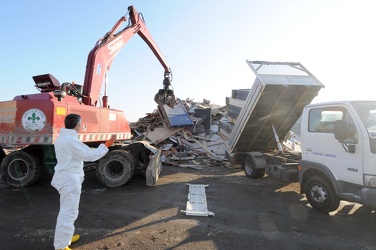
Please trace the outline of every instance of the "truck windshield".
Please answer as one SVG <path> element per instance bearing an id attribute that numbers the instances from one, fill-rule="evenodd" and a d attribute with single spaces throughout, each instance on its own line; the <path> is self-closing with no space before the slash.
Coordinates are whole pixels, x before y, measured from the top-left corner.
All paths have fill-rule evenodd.
<path id="1" fill-rule="evenodd" d="M 361 119 L 368 131 L 370 137 L 372 138 L 376 138 L 376 101 L 365 101 L 361 102 L 352 102 L 352 104 L 360 116 Z"/>

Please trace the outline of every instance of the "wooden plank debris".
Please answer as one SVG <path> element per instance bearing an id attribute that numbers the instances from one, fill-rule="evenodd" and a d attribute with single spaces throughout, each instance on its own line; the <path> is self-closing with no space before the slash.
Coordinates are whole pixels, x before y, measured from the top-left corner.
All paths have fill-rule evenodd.
<path id="1" fill-rule="evenodd" d="M 225 165 L 225 145 L 219 133 L 219 121 L 225 113 L 224 107 L 210 103 L 209 99 L 202 102 L 196 102 L 188 99 L 185 101 L 181 101 L 180 109 L 183 106 L 188 110 L 193 122 L 192 126 L 178 127 L 171 127 L 163 121 L 158 112 L 148 113 L 145 118 L 140 118 L 136 123 L 132 123 L 131 126 L 133 133 L 139 135 L 134 140 L 148 140 L 162 151 L 160 155 L 163 163 L 200 170 L 204 166 L 208 166 L 221 164 Z"/>
<path id="2" fill-rule="evenodd" d="M 152 131 L 149 131 L 147 135 L 147 139 L 148 139 L 157 145 L 171 136 L 184 129 L 185 128 L 176 128 L 158 127 L 160 128 L 156 128 Z"/>

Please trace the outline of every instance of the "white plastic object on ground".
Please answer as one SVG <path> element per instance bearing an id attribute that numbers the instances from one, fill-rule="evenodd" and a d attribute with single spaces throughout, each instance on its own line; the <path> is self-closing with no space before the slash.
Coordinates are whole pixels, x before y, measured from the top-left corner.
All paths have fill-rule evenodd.
<path id="1" fill-rule="evenodd" d="M 188 200 L 186 206 L 186 210 L 182 210 L 182 212 L 186 213 L 186 215 L 199 216 L 214 216 L 213 212 L 208 211 L 207 206 L 206 193 L 205 188 L 209 186 L 210 185 L 202 185 L 186 184 L 190 186 L 189 187 Z"/>

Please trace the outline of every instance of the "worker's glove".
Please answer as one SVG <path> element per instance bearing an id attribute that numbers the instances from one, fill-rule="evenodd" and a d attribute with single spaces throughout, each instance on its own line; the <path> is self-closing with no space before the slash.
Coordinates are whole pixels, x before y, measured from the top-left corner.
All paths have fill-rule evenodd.
<path id="1" fill-rule="evenodd" d="M 111 146 L 115 141 L 117 136 L 116 135 L 112 135 L 110 139 L 105 142 L 105 145 L 107 148 Z"/>

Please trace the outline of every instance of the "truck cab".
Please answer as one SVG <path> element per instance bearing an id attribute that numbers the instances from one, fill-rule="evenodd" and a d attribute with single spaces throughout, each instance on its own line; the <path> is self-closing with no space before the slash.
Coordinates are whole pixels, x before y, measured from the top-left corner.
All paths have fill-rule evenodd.
<path id="1" fill-rule="evenodd" d="M 303 109 L 301 132 L 302 159 L 299 164 L 299 181 L 302 193 L 306 195 L 307 199 L 313 208 L 322 212 L 330 212 L 336 210 L 342 200 L 360 203 L 376 209 L 376 101 L 342 101 L 308 105 Z"/>

